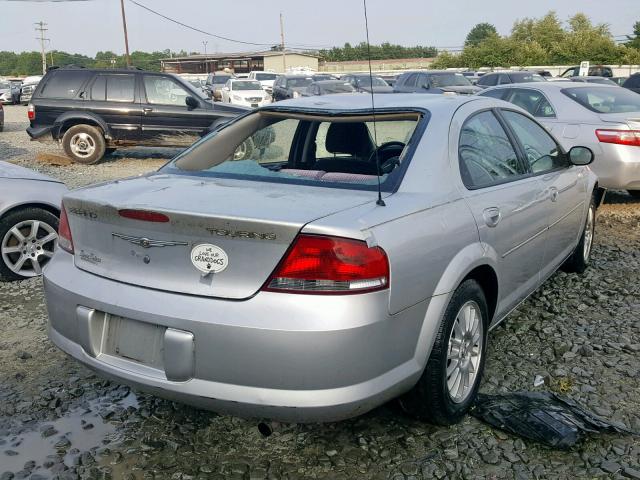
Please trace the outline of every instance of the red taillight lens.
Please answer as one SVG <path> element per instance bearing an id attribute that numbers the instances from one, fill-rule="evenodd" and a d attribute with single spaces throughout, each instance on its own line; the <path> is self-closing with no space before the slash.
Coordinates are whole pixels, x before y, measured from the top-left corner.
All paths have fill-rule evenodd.
<path id="1" fill-rule="evenodd" d="M 170 221 L 169 217 L 164 214 L 156 212 L 150 211 L 140 210 L 125 209 L 117 211 L 121 217 L 137 220 L 149 222 L 162 223 L 166 223 Z"/>
<path id="2" fill-rule="evenodd" d="M 28 118 L 30 121 L 34 120 L 36 115 L 35 112 L 35 106 L 29 103 L 27 113 L 28 114 Z"/>
<path id="3" fill-rule="evenodd" d="M 58 246 L 69 253 L 74 253 L 74 249 L 72 237 L 64 204 L 62 204 L 61 208 L 61 212 L 58 231 Z"/>
<path id="4" fill-rule="evenodd" d="M 596 130 L 596 135 L 599 141 L 603 143 L 607 143 L 631 146 L 640 146 L 640 131 L 636 130 L 624 130 L 604 129 Z"/>
<path id="5" fill-rule="evenodd" d="M 389 266 L 387 256 L 381 247 L 370 247 L 363 241 L 336 237 L 309 235 L 299 235 L 264 287 L 266 291 L 317 294 L 343 294 L 367 292 L 389 288 Z"/>

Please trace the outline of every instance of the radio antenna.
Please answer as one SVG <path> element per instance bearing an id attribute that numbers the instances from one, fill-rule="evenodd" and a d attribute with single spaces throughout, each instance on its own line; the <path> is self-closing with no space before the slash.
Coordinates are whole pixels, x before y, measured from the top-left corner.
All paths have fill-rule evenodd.
<path id="1" fill-rule="evenodd" d="M 367 4 L 366 0 L 363 0 L 365 25 L 366 29 L 366 37 L 367 49 L 368 63 L 370 82 L 370 87 L 372 110 L 373 124 L 374 142 L 376 162 L 377 182 L 377 186 L 378 196 L 376 204 L 380 206 L 387 206 L 382 198 L 381 187 L 381 173 L 378 150 L 376 121 L 375 106 L 375 100 L 373 88 L 371 57 L 369 35 L 367 9 Z"/>

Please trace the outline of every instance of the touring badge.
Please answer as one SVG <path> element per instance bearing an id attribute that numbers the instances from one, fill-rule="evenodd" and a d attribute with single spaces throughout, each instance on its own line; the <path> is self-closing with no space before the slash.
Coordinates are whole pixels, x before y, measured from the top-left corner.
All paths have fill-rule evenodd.
<path id="1" fill-rule="evenodd" d="M 215 273 L 219 273 L 223 271 L 227 268 L 229 261 L 226 252 L 216 245 L 208 244 L 201 244 L 194 246 L 191 252 L 191 260 L 196 269 L 205 274 Z"/>

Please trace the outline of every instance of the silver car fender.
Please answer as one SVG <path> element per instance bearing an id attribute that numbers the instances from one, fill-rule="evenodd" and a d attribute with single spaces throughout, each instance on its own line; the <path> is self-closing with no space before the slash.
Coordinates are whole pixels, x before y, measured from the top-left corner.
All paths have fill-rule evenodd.
<path id="1" fill-rule="evenodd" d="M 0 213 L 0 217 L 9 211 L 17 207 L 29 205 L 39 205 L 47 207 L 48 210 L 59 212 L 61 203 L 62 196 L 67 192 L 67 188 L 62 183 L 23 179 L 0 179 Z"/>

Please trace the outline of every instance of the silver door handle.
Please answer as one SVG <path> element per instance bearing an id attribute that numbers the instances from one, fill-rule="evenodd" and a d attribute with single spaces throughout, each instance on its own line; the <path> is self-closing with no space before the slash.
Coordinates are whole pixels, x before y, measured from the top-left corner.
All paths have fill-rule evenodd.
<path id="1" fill-rule="evenodd" d="M 553 187 L 550 190 L 550 199 L 552 202 L 556 202 L 558 198 L 558 192 L 557 188 Z"/>
<path id="2" fill-rule="evenodd" d="M 501 212 L 499 208 L 495 207 L 492 207 L 485 209 L 483 213 L 483 217 L 487 226 L 492 227 L 492 228 L 497 226 L 501 219 Z"/>
<path id="3" fill-rule="evenodd" d="M 149 113 L 153 111 L 153 109 L 148 107 L 146 107 L 142 109 L 145 114 Z"/>

